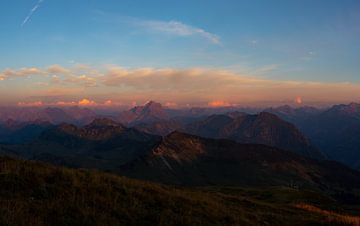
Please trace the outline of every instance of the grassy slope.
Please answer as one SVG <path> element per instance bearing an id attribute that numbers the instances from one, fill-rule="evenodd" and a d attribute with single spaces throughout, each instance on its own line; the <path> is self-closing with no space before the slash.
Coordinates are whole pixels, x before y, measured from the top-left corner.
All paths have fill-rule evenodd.
<path id="1" fill-rule="evenodd" d="M 312 211 L 312 208 L 302 208 L 304 203 L 312 204 L 329 206 L 335 204 L 333 200 L 310 192 L 301 192 L 287 188 L 275 188 L 264 190 L 260 190 L 225 188 L 192 189 L 188 188 L 177 188 L 139 181 L 100 172 L 84 170 L 76 170 L 53 166 L 41 163 L 4 158 L 0 158 L 0 225 L 7 225 L 319 225 L 338 224 L 349 225 L 336 216 L 330 220 L 326 213 L 331 212 Z"/>

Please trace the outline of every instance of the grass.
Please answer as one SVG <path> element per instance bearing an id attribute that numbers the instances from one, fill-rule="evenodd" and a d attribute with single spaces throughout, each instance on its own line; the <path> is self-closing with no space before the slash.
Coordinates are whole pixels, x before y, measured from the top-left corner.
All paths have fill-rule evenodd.
<path id="1" fill-rule="evenodd" d="M 330 223 L 341 225 L 349 225 L 360 226 L 360 217 L 358 216 L 353 216 L 345 214 L 340 214 L 332 211 L 324 210 L 315 206 L 303 203 L 300 203 L 295 205 L 295 207 L 314 213 L 320 214 L 326 217 L 326 221 Z"/>
<path id="2" fill-rule="evenodd" d="M 37 162 L 18 160 L 0 157 L 0 225 L 191 225 L 315 225 L 336 225 L 336 221 L 329 221 L 322 212 L 301 208 L 290 203 L 287 197 L 304 197 L 301 192 L 293 190 L 280 190 L 275 188 L 267 190 L 255 190 L 238 188 L 231 192 L 226 189 L 208 189 L 180 188 L 130 179 L 110 174 L 95 171 L 70 169 Z M 343 221 L 343 225 L 355 225 L 348 221 Z"/>

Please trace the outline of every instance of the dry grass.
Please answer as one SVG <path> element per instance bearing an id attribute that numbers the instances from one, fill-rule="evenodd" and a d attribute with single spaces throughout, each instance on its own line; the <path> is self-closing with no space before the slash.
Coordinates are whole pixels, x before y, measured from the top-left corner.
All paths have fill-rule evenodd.
<path id="1" fill-rule="evenodd" d="M 324 210 L 312 205 L 301 203 L 300 204 L 296 204 L 295 207 L 314 213 L 320 214 L 326 217 L 327 221 L 330 223 L 338 224 L 343 225 L 347 225 L 360 226 L 360 218 L 359 216 L 355 216 L 347 215 L 342 214 L 327 210 Z"/>
<path id="2" fill-rule="evenodd" d="M 299 226 L 310 225 L 340 225 L 334 221 L 330 223 L 322 212 L 304 212 L 300 214 L 298 209 L 288 204 L 288 200 L 293 200 L 295 196 L 291 195 L 276 203 L 277 198 L 272 191 L 267 190 L 260 200 L 246 192 L 237 194 L 212 191 L 206 189 L 182 188 L 168 186 L 147 182 L 129 179 L 110 174 L 89 170 L 75 170 L 36 162 L 10 159 L 0 157 L 0 225 L 32 225 L 36 226 L 49 225 L 145 225 L 187 225 L 192 226 L 231 225 L 283 225 Z M 307 203 L 307 199 L 298 202 Z M 353 223 L 343 225 L 360 225 Z M 282 190 L 277 192 L 284 194 Z"/>

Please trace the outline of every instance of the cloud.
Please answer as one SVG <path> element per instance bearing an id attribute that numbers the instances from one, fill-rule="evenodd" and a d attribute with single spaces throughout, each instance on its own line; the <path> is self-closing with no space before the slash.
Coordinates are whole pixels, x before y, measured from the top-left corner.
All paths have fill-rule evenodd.
<path id="1" fill-rule="evenodd" d="M 92 100 L 87 99 L 83 99 L 81 100 L 77 103 L 81 106 L 95 106 L 96 104 L 96 102 Z"/>
<path id="2" fill-rule="evenodd" d="M 294 102 L 297 104 L 301 105 L 303 102 L 302 98 L 299 96 L 295 98 Z"/>
<path id="3" fill-rule="evenodd" d="M 0 80 L 5 80 L 12 77 L 24 77 L 32 75 L 43 75 L 47 73 L 37 68 L 31 67 L 33 68 L 22 68 L 17 70 L 11 69 L 6 69 L 2 72 L 0 72 Z"/>
<path id="4" fill-rule="evenodd" d="M 60 75 L 58 74 L 67 75 L 71 73 L 71 71 L 70 70 L 63 67 L 59 65 L 52 65 L 47 68 L 47 72 L 51 74 Z"/>
<path id="5" fill-rule="evenodd" d="M 0 81 L 4 81 L 11 78 L 22 77 L 37 76 L 35 75 L 52 76 L 49 82 L 53 85 L 75 85 L 87 87 L 93 87 L 97 85 L 97 81 L 94 77 L 98 76 L 101 74 L 94 69 L 88 68 L 89 69 L 82 68 L 81 72 L 90 74 L 89 75 L 85 74 L 78 74 L 79 70 L 77 66 L 73 68 L 65 68 L 59 65 L 52 65 L 44 69 L 37 68 L 33 67 L 32 68 L 10 69 L 6 69 L 0 73 Z M 40 82 L 43 84 L 45 82 Z"/>
<path id="6" fill-rule="evenodd" d="M 221 44 L 220 37 L 216 35 L 206 31 L 203 29 L 188 25 L 178 21 L 173 20 L 169 21 L 149 20 L 136 20 L 135 23 L 138 26 L 140 26 L 148 30 L 163 33 L 179 36 L 184 37 L 194 36 L 198 36 L 203 38 L 214 44 Z"/>
<path id="7" fill-rule="evenodd" d="M 269 64 L 271 65 L 266 65 L 256 69 L 253 73 L 252 71 L 252 74 L 266 74 L 274 71 L 278 69 L 281 66 L 278 64 Z"/>
<path id="8" fill-rule="evenodd" d="M 342 82 L 335 83 L 307 81 L 285 80 L 273 80 L 224 70 L 200 68 L 179 69 L 173 68 L 140 68 L 130 69 L 113 66 L 108 66 L 101 69 L 95 69 L 89 66 L 80 69 L 72 67 L 68 68 L 58 65 L 43 68 L 33 68 L 7 69 L 0 73 L 4 81 L 1 82 L 3 94 L 6 88 L 6 94 L 18 97 L 27 97 L 30 91 L 32 96 L 45 96 L 68 95 L 67 102 L 74 102 L 78 104 L 87 104 L 99 106 L 112 105 L 116 103 L 130 103 L 134 101 L 141 103 L 151 99 L 161 102 L 169 107 L 201 104 L 205 106 L 229 106 L 241 104 L 265 103 L 269 102 L 276 103 L 296 103 L 301 101 L 304 105 L 310 102 L 330 102 L 334 103 L 354 101 L 360 100 L 360 84 L 356 83 Z M 31 83 L 11 83 L 7 86 L 7 80 L 12 77 L 22 78 L 40 74 L 47 75 L 36 79 Z M 270 71 L 278 66 L 264 66 L 263 72 Z M 84 91 L 88 99 L 80 103 L 78 100 L 83 100 Z M 35 101 L 46 99 L 31 99 Z M 55 101 L 64 101 L 64 99 L 58 99 Z M 38 84 L 49 84 L 42 86 Z M 26 90 L 22 88 L 26 85 Z"/>
<path id="9" fill-rule="evenodd" d="M 40 107 L 44 105 L 42 101 L 36 101 L 34 102 L 18 102 L 17 105 L 21 107 Z"/>
<path id="10" fill-rule="evenodd" d="M 95 87 L 97 84 L 97 82 L 95 78 L 87 76 L 88 75 L 78 75 L 80 76 L 74 75 L 69 75 L 63 82 L 70 84 L 74 84 L 79 85 L 86 87 Z"/>
<path id="11" fill-rule="evenodd" d="M 170 108 L 176 108 L 178 106 L 177 103 L 173 102 L 167 102 L 163 105 Z"/>
<path id="12" fill-rule="evenodd" d="M 225 101 L 212 101 L 208 103 L 208 106 L 211 107 L 225 107 L 234 106 L 234 104 L 230 104 L 229 102 Z"/>
<path id="13" fill-rule="evenodd" d="M 38 0 L 38 1 L 34 7 L 32 8 L 27 16 L 23 21 L 21 25 L 22 28 L 31 18 L 36 11 L 40 6 L 41 4 L 44 0 Z"/>
<path id="14" fill-rule="evenodd" d="M 51 107 L 51 105 L 60 106 L 73 106 L 78 105 L 78 102 L 70 101 L 72 102 L 61 101 L 57 101 L 57 102 L 53 104 L 49 104 Z"/>
<path id="15" fill-rule="evenodd" d="M 62 81 L 61 80 L 59 77 L 60 76 L 54 75 L 51 77 L 50 83 L 53 84 L 61 84 Z"/>
<path id="16" fill-rule="evenodd" d="M 121 103 L 112 101 L 113 100 L 107 100 L 103 102 L 97 102 L 93 100 L 85 98 L 84 98 L 77 101 L 66 101 L 62 100 L 54 101 L 30 101 L 26 102 L 26 101 L 19 102 L 18 101 L 17 106 L 26 107 L 42 107 L 47 106 L 45 107 L 52 106 L 58 106 L 62 107 L 67 106 L 73 106 L 94 107 L 108 107 L 121 106 Z"/>
<path id="17" fill-rule="evenodd" d="M 254 76 L 244 75 L 222 70 L 203 69 L 199 68 L 187 69 L 159 69 L 145 68 L 129 70 L 122 68 L 111 68 L 101 79 L 104 86 L 115 87 L 124 90 L 128 93 L 150 95 L 164 99 L 164 97 L 180 100 L 183 102 L 191 100 L 191 101 L 210 102 L 214 100 L 223 100 L 220 104 L 224 105 L 228 103 L 247 103 L 261 101 L 277 101 L 290 100 L 290 102 L 299 95 L 309 100 L 324 101 L 340 101 L 360 99 L 360 93 L 356 90 L 360 88 L 360 84 L 354 83 L 332 83 L 305 81 L 277 80 L 265 79 Z M 273 66 L 266 70 L 272 70 L 277 67 Z M 212 104 L 219 104 L 219 102 L 215 102 Z"/>

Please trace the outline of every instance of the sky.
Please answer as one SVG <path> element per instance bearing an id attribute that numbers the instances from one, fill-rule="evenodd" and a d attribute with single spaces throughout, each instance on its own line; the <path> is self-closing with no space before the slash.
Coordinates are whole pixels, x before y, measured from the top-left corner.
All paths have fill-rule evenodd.
<path id="1" fill-rule="evenodd" d="M 1 0 L 0 5 L 0 104 L 25 106 L 62 105 L 110 106 L 139 104 L 151 99 L 172 107 L 191 106 L 274 105 L 286 104 L 305 105 L 318 105 L 360 101 L 360 2 L 356 0 L 304 0 L 300 1 L 278 0 L 184 0 L 178 1 L 158 0 Z"/>

